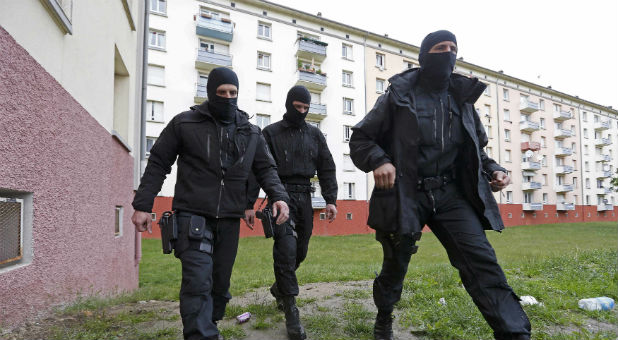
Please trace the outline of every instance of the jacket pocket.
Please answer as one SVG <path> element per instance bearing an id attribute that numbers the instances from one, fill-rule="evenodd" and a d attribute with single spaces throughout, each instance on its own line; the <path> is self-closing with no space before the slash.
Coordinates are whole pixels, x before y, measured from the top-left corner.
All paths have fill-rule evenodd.
<path id="1" fill-rule="evenodd" d="M 398 200 L 396 187 L 384 190 L 375 188 L 372 193 L 369 204 L 369 214 L 367 224 L 373 229 L 384 232 L 393 233 L 398 230 Z"/>

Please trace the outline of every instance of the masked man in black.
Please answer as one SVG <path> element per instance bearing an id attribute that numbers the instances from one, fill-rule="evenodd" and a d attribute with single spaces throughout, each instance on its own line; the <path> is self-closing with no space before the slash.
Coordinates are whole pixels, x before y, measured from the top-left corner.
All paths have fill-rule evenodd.
<path id="1" fill-rule="evenodd" d="M 174 242 L 175 256 L 180 259 L 182 266 L 182 281 L 180 293 L 180 311 L 183 323 L 184 339 L 222 339 L 215 323 L 224 316 L 226 304 L 231 298 L 229 291 L 231 274 L 236 255 L 239 238 L 239 223 L 244 214 L 247 198 L 247 178 L 251 172 L 273 201 L 273 211 L 278 223 L 286 222 L 289 212 L 286 202 L 289 198 L 277 175 L 275 164 L 258 127 L 249 123 L 247 114 L 237 108 L 238 79 L 234 72 L 226 68 L 216 68 L 210 72 L 207 85 L 208 101 L 175 116 L 162 132 L 151 151 L 148 163 L 133 202 L 135 210 L 132 220 L 138 231 L 151 231 L 151 211 L 153 202 L 173 164 L 178 156 L 178 173 L 173 204 L 178 222 L 178 239 Z"/>
<path id="2" fill-rule="evenodd" d="M 279 176 L 290 197 L 290 221 L 277 227 L 274 233 L 274 244 L 273 251 L 275 282 L 270 289 L 271 294 L 277 299 L 278 306 L 285 312 L 287 333 L 290 339 L 306 339 L 305 331 L 300 323 L 298 310 L 295 304 L 295 297 L 300 292 L 295 271 L 306 257 L 313 226 L 313 213 L 311 196 L 312 188 L 309 180 L 317 173 L 322 195 L 326 202 L 326 217 L 331 223 L 337 215 L 336 203 L 337 193 L 336 168 L 324 136 L 319 129 L 305 122 L 311 99 L 309 91 L 304 86 L 294 86 L 289 90 L 286 101 L 286 111 L 283 120 L 265 127 L 263 132 L 269 148 L 276 162 Z M 260 188 L 250 184 L 251 198 L 247 207 L 252 209 Z"/>
<path id="3" fill-rule="evenodd" d="M 428 35 L 422 42 L 419 55 L 420 69 L 411 69 L 389 78 L 390 86 L 363 120 L 354 127 L 350 142 L 351 156 L 355 165 L 365 172 L 373 171 L 375 186 L 370 202 L 368 224 L 376 230 L 376 238 L 382 245 L 384 257 L 381 272 L 374 282 L 373 296 L 378 312 L 374 329 L 374 339 L 392 339 L 392 307 L 401 297 L 403 282 L 411 256 L 419 248 L 414 244 L 420 239 L 422 227 L 427 224 L 445 248 L 451 263 L 459 272 L 462 283 L 499 340 L 529 339 L 531 326 L 528 319 L 497 261 L 495 253 L 486 237 L 484 229 L 500 230 L 504 228 L 497 205 L 491 191 L 500 191 L 511 182 L 506 171 L 484 152 L 488 139 L 473 105 L 487 86 L 475 79 L 453 74 L 457 51 L 457 43 L 454 35 L 447 31 L 438 31 Z"/>

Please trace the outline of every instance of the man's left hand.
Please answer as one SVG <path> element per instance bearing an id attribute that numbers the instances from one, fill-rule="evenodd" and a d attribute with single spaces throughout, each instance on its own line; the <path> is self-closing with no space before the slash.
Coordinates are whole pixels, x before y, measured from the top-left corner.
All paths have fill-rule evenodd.
<path id="1" fill-rule="evenodd" d="M 502 171 L 494 171 L 492 175 L 493 179 L 490 183 L 491 189 L 495 192 L 499 191 L 503 189 L 511 183 L 511 179 L 510 178 L 507 174 Z"/>
<path id="2" fill-rule="evenodd" d="M 326 217 L 329 221 L 329 223 L 333 222 L 335 219 L 337 214 L 337 210 L 335 205 L 333 204 L 327 204 L 325 209 L 326 215 Z"/>
<path id="3" fill-rule="evenodd" d="M 287 221 L 289 217 L 289 208 L 285 201 L 277 201 L 272 204 L 273 210 L 273 216 L 277 216 L 276 223 L 279 225 Z"/>
<path id="4" fill-rule="evenodd" d="M 244 213 L 245 218 L 244 216 L 243 220 L 249 228 L 253 230 L 254 225 L 255 221 L 255 211 L 252 209 L 246 209 Z"/>

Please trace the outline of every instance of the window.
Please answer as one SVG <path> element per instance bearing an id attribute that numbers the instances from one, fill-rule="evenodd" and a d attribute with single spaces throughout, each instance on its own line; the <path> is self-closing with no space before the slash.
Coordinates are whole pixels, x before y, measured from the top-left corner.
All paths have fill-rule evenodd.
<path id="1" fill-rule="evenodd" d="M 25 210 L 24 199 L 8 197 L 0 197 L 0 263 L 4 264 L 0 268 L 5 268 L 6 264 L 17 265 L 23 262 L 24 258 L 28 256 L 29 252 L 24 250 L 25 243 L 28 242 L 24 234 L 29 232 L 25 225 Z M 29 234 L 27 238 L 31 239 Z"/>
<path id="2" fill-rule="evenodd" d="M 503 89 L 503 100 L 505 101 L 509 101 L 509 90 L 507 89 Z"/>
<path id="3" fill-rule="evenodd" d="M 553 104 L 554 112 L 560 112 L 561 108 L 561 105 L 557 104 Z"/>
<path id="4" fill-rule="evenodd" d="M 269 84 L 257 83 L 256 92 L 256 100 L 261 101 L 265 101 L 270 102 L 271 100 L 271 85 Z"/>
<path id="5" fill-rule="evenodd" d="M 149 156 L 151 150 L 155 143 L 157 139 L 156 137 L 146 137 L 146 156 Z"/>
<path id="6" fill-rule="evenodd" d="M 353 113 L 353 99 L 347 98 L 343 98 L 343 113 L 346 114 L 352 115 Z"/>
<path id="7" fill-rule="evenodd" d="M 546 141 L 546 137 L 542 136 L 541 139 L 541 146 L 542 148 L 546 148 L 547 143 Z"/>
<path id="8" fill-rule="evenodd" d="M 507 162 L 511 162 L 511 150 L 505 150 L 505 161 Z"/>
<path id="9" fill-rule="evenodd" d="M 589 162 L 587 161 L 585 161 L 584 166 L 585 171 L 587 171 L 588 173 L 589 169 Z"/>
<path id="10" fill-rule="evenodd" d="M 484 115 L 486 118 L 490 118 L 491 116 L 491 106 L 487 104 L 485 104 L 484 107 Z"/>
<path id="11" fill-rule="evenodd" d="M 148 66 L 147 82 L 149 85 L 164 86 L 165 86 L 165 68 L 161 66 L 151 65 Z"/>
<path id="12" fill-rule="evenodd" d="M 352 131 L 352 126 L 344 125 L 343 128 L 343 136 L 344 142 L 349 142 L 350 140 L 351 135 Z"/>
<path id="13" fill-rule="evenodd" d="M 505 129 L 505 141 L 510 141 L 511 137 L 511 131 L 509 129 Z"/>
<path id="14" fill-rule="evenodd" d="M 215 44 L 209 41 L 204 40 L 200 39 L 199 46 L 199 48 L 200 50 L 212 53 L 216 52 L 215 51 Z"/>
<path id="15" fill-rule="evenodd" d="M 542 111 L 546 110 L 545 109 L 545 103 L 543 99 L 539 99 L 539 109 Z"/>
<path id="16" fill-rule="evenodd" d="M 486 133 L 487 137 L 491 139 L 492 137 L 492 133 L 491 126 L 489 125 L 484 125 L 484 126 Z"/>
<path id="17" fill-rule="evenodd" d="M 513 201 L 513 192 L 511 191 L 507 191 L 506 194 L 506 203 L 512 203 Z"/>
<path id="18" fill-rule="evenodd" d="M 376 66 L 381 69 L 384 69 L 385 67 L 385 56 L 384 54 L 376 53 Z"/>
<path id="19" fill-rule="evenodd" d="M 200 10 L 200 14 L 201 16 L 209 19 L 220 20 L 220 13 L 201 7 Z"/>
<path id="20" fill-rule="evenodd" d="M 150 0 L 150 11 L 153 12 L 161 14 L 166 14 L 166 0 Z"/>
<path id="21" fill-rule="evenodd" d="M 164 122 L 163 102 L 153 101 L 148 100 L 150 101 L 147 101 L 147 119 L 148 121 L 159 122 Z"/>
<path id="22" fill-rule="evenodd" d="M 326 218 L 326 214 L 324 213 L 320 213 L 319 215 L 319 219 L 321 220 L 325 220 Z"/>
<path id="23" fill-rule="evenodd" d="M 541 160 L 541 164 L 543 167 L 547 167 L 547 157 L 545 157 L 545 155 L 540 156 L 542 157 Z"/>
<path id="24" fill-rule="evenodd" d="M 318 93 L 310 92 L 311 98 L 311 99 L 310 103 L 315 104 L 321 104 L 321 95 Z"/>
<path id="25" fill-rule="evenodd" d="M 546 128 L 545 125 L 545 118 L 540 118 L 540 127 L 541 129 L 545 129 Z"/>
<path id="26" fill-rule="evenodd" d="M 385 81 L 382 79 L 376 78 L 376 92 L 379 93 L 384 93 L 384 89 Z"/>
<path id="27" fill-rule="evenodd" d="M 121 236 L 122 234 L 122 229 L 123 211 L 123 207 L 121 206 L 116 206 L 115 209 L 115 228 L 114 232 L 115 236 Z"/>
<path id="28" fill-rule="evenodd" d="M 542 185 L 546 186 L 548 183 L 548 178 L 547 174 L 543 174 L 542 177 Z"/>
<path id="29" fill-rule="evenodd" d="M 152 48 L 165 50 L 165 32 L 159 31 L 150 30 L 149 33 L 149 47 Z"/>
<path id="30" fill-rule="evenodd" d="M 345 59 L 352 60 L 353 58 L 353 47 L 354 46 L 343 43 L 342 44 L 342 57 Z"/>
<path id="31" fill-rule="evenodd" d="M 262 38 L 271 39 L 271 25 L 266 23 L 260 22 L 258 22 L 258 37 Z"/>
<path id="32" fill-rule="evenodd" d="M 151 217 L 152 221 L 155 221 L 156 223 L 157 219 L 157 214 L 153 212 L 152 214 L 151 212 Z"/>
<path id="33" fill-rule="evenodd" d="M 410 69 L 416 67 L 417 67 L 415 63 L 410 61 L 405 61 L 404 59 L 404 70 L 406 69 Z"/>
<path id="34" fill-rule="evenodd" d="M 504 109 L 504 120 L 507 121 L 511 121 L 510 114 L 510 110 L 508 109 Z"/>
<path id="35" fill-rule="evenodd" d="M 585 122 L 587 122 L 587 112 L 584 111 L 582 114 L 582 120 Z"/>
<path id="36" fill-rule="evenodd" d="M 355 171 L 356 169 L 353 163 L 349 154 L 344 154 L 343 157 L 343 170 L 346 171 Z"/>
<path id="37" fill-rule="evenodd" d="M 256 114 L 256 125 L 262 129 L 263 129 L 270 124 L 270 115 L 260 114 Z"/>
<path id="38" fill-rule="evenodd" d="M 343 184 L 344 190 L 344 199 L 355 199 L 355 183 L 350 183 L 344 182 L 344 186 Z"/>
<path id="39" fill-rule="evenodd" d="M 585 198 L 586 204 L 586 205 L 590 205 L 590 196 L 588 195 L 587 194 Z M 588 213 L 588 217 L 590 217 L 590 213 Z"/>
<path id="40" fill-rule="evenodd" d="M 352 220 L 353 216 L 353 214 L 351 213 L 346 213 L 346 220 Z"/>
<path id="41" fill-rule="evenodd" d="M 486 152 L 487 156 L 491 158 L 492 156 L 493 158 L 493 155 L 492 148 L 490 147 L 486 147 Z"/>
<path id="42" fill-rule="evenodd" d="M 584 145 L 584 155 L 588 155 L 589 154 L 589 150 L 588 145 Z"/>
<path id="43" fill-rule="evenodd" d="M 572 153 L 575 153 L 573 154 L 577 153 L 576 143 L 574 142 L 572 142 L 571 145 Z"/>
<path id="44" fill-rule="evenodd" d="M 547 193 L 543 193 L 542 198 L 543 196 L 543 204 L 547 204 L 548 202 L 548 195 Z"/>
<path id="45" fill-rule="evenodd" d="M 352 87 L 353 85 L 353 76 L 352 72 L 348 71 L 342 71 L 342 85 L 348 87 Z"/>
<path id="46" fill-rule="evenodd" d="M 271 55 L 267 53 L 263 52 L 258 52 L 257 67 L 259 69 L 270 70 L 271 66 Z"/>
<path id="47" fill-rule="evenodd" d="M 488 84 L 484 90 L 484 95 L 490 97 L 491 95 L 490 91 L 490 87 Z"/>

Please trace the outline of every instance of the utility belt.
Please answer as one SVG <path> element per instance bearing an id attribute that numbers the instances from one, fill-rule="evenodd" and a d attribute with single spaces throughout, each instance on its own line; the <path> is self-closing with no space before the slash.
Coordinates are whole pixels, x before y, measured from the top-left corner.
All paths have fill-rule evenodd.
<path id="1" fill-rule="evenodd" d="M 417 181 L 417 190 L 422 191 L 426 191 L 428 192 L 442 187 L 449 183 L 454 181 L 456 178 L 455 171 L 449 171 L 437 176 L 429 177 L 419 177 Z"/>
<path id="2" fill-rule="evenodd" d="M 285 188 L 287 192 L 298 193 L 311 193 L 315 192 L 315 188 L 313 187 L 309 184 L 303 185 L 305 184 L 292 184 L 282 183 Z"/>
<path id="3" fill-rule="evenodd" d="M 186 231 L 189 242 L 194 241 L 199 241 L 198 250 L 209 254 L 213 254 L 214 235 L 213 233 L 215 221 L 206 217 L 187 212 L 179 212 L 165 211 L 159 222 L 161 229 L 163 252 L 167 254 L 171 253 L 174 248 L 178 239 L 179 230 Z"/>

